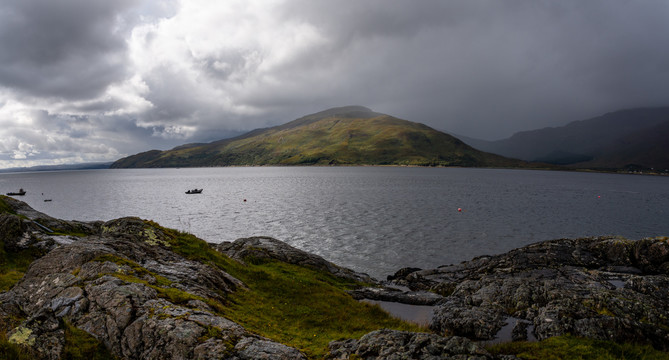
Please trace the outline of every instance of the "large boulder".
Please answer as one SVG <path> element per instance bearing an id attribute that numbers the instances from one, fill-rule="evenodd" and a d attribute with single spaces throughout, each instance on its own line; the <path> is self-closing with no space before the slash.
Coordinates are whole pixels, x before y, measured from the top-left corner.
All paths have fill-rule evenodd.
<path id="1" fill-rule="evenodd" d="M 219 251 L 235 259 L 242 261 L 248 258 L 267 259 L 273 259 L 288 263 L 312 268 L 330 273 L 338 277 L 365 283 L 376 283 L 376 280 L 365 274 L 354 271 L 337 265 L 326 260 L 319 256 L 300 250 L 274 238 L 257 236 L 257 237 L 242 238 L 238 239 L 233 242 L 224 242 L 213 246 Z"/>

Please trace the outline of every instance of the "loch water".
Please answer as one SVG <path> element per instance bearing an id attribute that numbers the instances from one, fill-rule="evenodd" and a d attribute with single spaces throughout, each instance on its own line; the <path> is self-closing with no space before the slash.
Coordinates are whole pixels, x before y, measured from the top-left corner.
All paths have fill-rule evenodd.
<path id="1" fill-rule="evenodd" d="M 18 198 L 36 209 L 56 218 L 90 221 L 132 216 L 154 220 L 163 225 L 192 233 L 209 242 L 232 241 L 241 237 L 265 235 L 274 237 L 306 251 L 318 254 L 335 263 L 382 278 L 405 266 L 429 268 L 468 260 L 475 256 L 501 253 L 533 242 L 568 237 L 619 235 L 633 239 L 669 235 L 669 177 L 553 171 L 454 168 L 352 167 L 228 167 L 224 168 L 141 169 L 120 169 L 0 174 L 0 190 L 3 194 L 23 187 L 28 193 Z M 185 190 L 203 188 L 202 194 L 187 195 Z"/>

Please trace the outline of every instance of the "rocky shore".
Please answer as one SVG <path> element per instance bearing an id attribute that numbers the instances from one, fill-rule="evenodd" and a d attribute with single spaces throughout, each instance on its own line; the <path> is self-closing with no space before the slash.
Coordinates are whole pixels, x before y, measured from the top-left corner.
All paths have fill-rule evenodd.
<path id="1" fill-rule="evenodd" d="M 8 263 L 19 256 L 31 256 L 32 261 L 19 278 L 0 294 L 0 330 L 9 345 L 19 347 L 32 358 L 61 359 L 71 346 L 70 335 L 75 330 L 90 338 L 111 359 L 303 359 L 315 356 L 301 347 L 249 328 L 254 320 L 231 321 L 229 309 L 246 305 L 236 295 L 259 291 L 251 279 L 270 280 L 274 270 L 297 282 L 307 281 L 278 264 L 287 264 L 293 269 L 308 269 L 310 276 L 327 285 L 347 286 L 342 298 L 370 299 L 436 307 L 428 328 L 421 331 L 380 328 L 350 339 L 332 338 L 324 351 L 326 359 L 465 359 L 515 358 L 489 352 L 485 345 L 497 341 L 541 340 L 566 334 L 593 339 L 648 344 L 660 351 L 669 351 L 669 243 L 666 238 L 631 240 L 615 237 L 555 240 L 535 244 L 499 255 L 479 257 L 467 262 L 431 269 L 404 268 L 381 282 L 268 237 L 244 238 L 231 243 L 207 244 L 196 252 L 191 239 L 151 222 L 131 217 L 104 222 L 65 221 L 49 217 L 10 197 L 0 198 L 0 237 L 4 262 Z M 270 267 L 246 271 L 253 276 L 234 275 L 234 270 L 270 262 Z M 288 323 L 301 319 L 282 319 Z"/>
<path id="2" fill-rule="evenodd" d="M 531 245 L 500 255 L 479 257 L 467 262 L 428 270 L 402 269 L 388 279 L 385 287 L 360 289 L 352 292 L 355 297 L 437 305 L 430 327 L 434 332 L 462 336 L 475 340 L 493 341 L 500 336 L 500 331 L 507 326 L 512 341 L 544 339 L 565 334 L 619 342 L 649 343 L 659 350 L 669 351 L 669 247 L 667 238 L 646 239 L 633 241 L 617 237 L 598 237 L 592 238 L 552 240 Z M 406 287 L 409 291 L 397 291 L 398 286 Z"/>

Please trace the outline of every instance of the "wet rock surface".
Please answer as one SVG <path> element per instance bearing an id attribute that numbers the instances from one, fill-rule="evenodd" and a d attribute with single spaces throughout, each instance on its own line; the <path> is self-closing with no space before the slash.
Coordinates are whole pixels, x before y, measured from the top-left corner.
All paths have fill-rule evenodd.
<path id="1" fill-rule="evenodd" d="M 392 277 L 391 283 L 397 286 L 404 286 L 413 290 L 434 292 L 444 297 L 438 304 L 430 326 L 435 332 L 456 335 L 481 340 L 493 340 L 510 318 L 522 320 L 513 328 L 513 340 L 522 340 L 534 337 L 540 340 L 553 336 L 566 334 L 622 342 L 651 343 L 656 349 L 669 351 L 669 244 L 666 238 L 647 239 L 632 241 L 616 237 L 597 237 L 593 238 L 555 240 L 535 244 L 500 255 L 479 257 L 467 262 L 435 269 L 410 271 Z"/>

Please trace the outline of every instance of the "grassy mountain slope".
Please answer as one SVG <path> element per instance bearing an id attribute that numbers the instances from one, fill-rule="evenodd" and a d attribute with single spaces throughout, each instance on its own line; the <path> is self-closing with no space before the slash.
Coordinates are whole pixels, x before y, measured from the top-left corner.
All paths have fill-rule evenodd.
<path id="1" fill-rule="evenodd" d="M 238 137 L 201 145 L 183 146 L 167 151 L 151 151 L 124 158 L 113 164 L 112 168 L 137 167 L 178 167 L 248 165 L 335 165 L 418 165 L 507 167 L 524 166 L 522 162 L 478 151 L 455 138 L 424 125 L 380 114 L 358 105 L 331 109 L 304 117 L 276 127 L 255 130 Z"/>
<path id="2" fill-rule="evenodd" d="M 539 161 L 581 168 L 605 168 L 612 169 L 629 167 L 630 165 L 648 168 L 666 168 L 669 131 L 669 107 L 622 110 L 586 120 L 572 122 L 564 126 L 520 132 L 507 139 L 496 141 L 484 141 L 472 139 L 462 139 L 467 143 L 479 149 L 501 155 L 531 161 Z"/>

